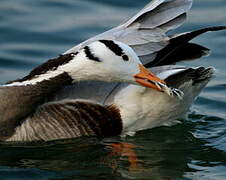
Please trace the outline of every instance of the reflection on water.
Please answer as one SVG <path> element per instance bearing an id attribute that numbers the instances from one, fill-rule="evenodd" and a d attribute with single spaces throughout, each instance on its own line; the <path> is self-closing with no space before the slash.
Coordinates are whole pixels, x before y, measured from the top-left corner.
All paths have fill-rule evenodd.
<path id="1" fill-rule="evenodd" d="M 191 122 L 186 122 L 170 127 L 163 127 L 145 131 L 139 133 L 134 137 L 128 137 L 124 139 L 116 138 L 102 140 L 94 138 L 81 138 L 73 140 L 58 141 L 50 143 L 44 143 L 36 145 L 28 144 L 25 147 L 24 144 L 1 144 L 0 154 L 1 174 L 6 178 L 15 177 L 27 179 L 31 177 L 38 179 L 42 177 L 45 179 L 51 178 L 62 179 L 84 179 L 88 178 L 119 179 L 129 179 L 133 177 L 144 179 L 162 179 L 181 178 L 185 174 L 189 176 L 201 175 L 205 172 L 222 174 L 226 171 L 219 171 L 225 168 L 226 158 L 226 154 L 216 148 L 209 145 L 203 140 L 192 135 L 192 131 L 196 131 L 196 124 L 192 119 L 203 118 L 203 115 L 191 115 Z M 199 126 L 204 125 L 200 121 Z"/>
<path id="2" fill-rule="evenodd" d="M 71 140 L 37 144 L 0 144 L 0 170 L 1 180 L 28 180 L 33 179 L 37 180 L 58 179 L 66 180 L 77 179 L 143 179 L 164 180 L 175 179 L 186 180 L 190 179 L 207 180 L 226 180 L 226 98 L 225 94 L 226 88 L 226 75 L 225 71 L 226 55 L 226 32 L 208 33 L 194 41 L 212 49 L 212 55 L 200 61 L 185 63 L 195 66 L 202 65 L 216 67 L 216 76 L 194 104 L 187 118 L 182 120 L 182 123 L 171 127 L 162 127 L 140 132 L 133 137 L 105 139 L 87 138 L 82 138 Z M 2 0 L 0 7 L 0 83 L 10 80 L 15 79 L 24 75 L 35 66 L 50 58 L 54 57 L 89 37 L 102 32 L 116 25 L 149 2 L 149 0 L 136 1 L 132 0 L 67 0 L 63 1 L 55 0 L 28 0 Z M 189 15 L 189 20 L 179 31 L 186 31 L 205 26 L 226 24 L 226 3 L 222 0 L 195 0 L 193 8 Z"/>

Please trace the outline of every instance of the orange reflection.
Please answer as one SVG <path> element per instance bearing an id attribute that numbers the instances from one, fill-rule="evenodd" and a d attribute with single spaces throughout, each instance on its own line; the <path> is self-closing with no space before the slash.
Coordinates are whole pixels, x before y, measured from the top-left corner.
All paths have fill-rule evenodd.
<path id="1" fill-rule="evenodd" d="M 138 161 L 139 161 L 137 157 L 136 153 L 134 149 L 136 146 L 132 144 L 128 143 L 112 143 L 108 145 L 111 147 L 112 147 L 112 151 L 110 155 L 116 156 L 127 157 L 128 157 L 128 161 L 130 165 L 129 166 L 129 171 L 133 171 L 138 170 Z"/>

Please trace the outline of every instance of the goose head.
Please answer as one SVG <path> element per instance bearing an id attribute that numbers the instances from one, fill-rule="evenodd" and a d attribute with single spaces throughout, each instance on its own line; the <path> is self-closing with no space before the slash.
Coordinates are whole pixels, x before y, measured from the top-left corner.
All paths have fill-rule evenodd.
<path id="1" fill-rule="evenodd" d="M 162 92 L 160 84 L 165 84 L 165 82 L 156 76 L 144 67 L 136 54 L 131 47 L 123 43 L 117 41 L 107 40 L 100 40 L 91 43 L 83 48 L 76 54 L 75 58 L 74 65 L 68 66 L 68 73 L 75 81 L 84 80 L 97 80 L 109 82 L 125 82 L 148 87 L 156 89 Z"/>
<path id="2" fill-rule="evenodd" d="M 33 85 L 43 81 L 47 81 L 51 82 L 54 78 L 63 74 L 70 79 L 70 81 L 74 82 L 92 80 L 98 81 L 113 82 L 125 82 L 143 86 L 156 89 L 156 90 L 163 91 L 166 86 L 164 81 L 160 79 L 144 67 L 140 61 L 138 57 L 131 47 L 123 43 L 117 41 L 107 40 L 100 40 L 91 43 L 75 53 L 66 54 L 62 55 L 58 58 L 52 59 L 41 65 L 33 70 L 30 74 L 19 81 L 15 81 L 7 86 Z M 61 84 L 60 82 L 57 83 Z"/>

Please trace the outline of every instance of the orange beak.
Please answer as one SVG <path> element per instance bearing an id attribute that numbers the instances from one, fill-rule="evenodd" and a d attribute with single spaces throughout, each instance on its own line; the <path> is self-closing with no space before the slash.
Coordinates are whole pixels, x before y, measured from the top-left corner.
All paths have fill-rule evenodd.
<path id="1" fill-rule="evenodd" d="M 162 80 L 156 76 L 148 70 L 141 64 L 139 64 L 139 66 L 140 72 L 134 76 L 135 79 L 137 83 L 141 84 L 143 86 L 155 89 L 162 92 L 162 90 L 160 86 L 159 85 L 160 84 L 158 83 L 166 85 L 165 81 Z M 158 85 L 156 85 L 157 83 Z"/>

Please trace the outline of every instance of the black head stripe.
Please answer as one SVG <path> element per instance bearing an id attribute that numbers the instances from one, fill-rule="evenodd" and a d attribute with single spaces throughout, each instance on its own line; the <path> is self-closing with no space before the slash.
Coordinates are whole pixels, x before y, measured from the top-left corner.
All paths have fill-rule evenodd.
<path id="1" fill-rule="evenodd" d="M 117 55 L 120 56 L 124 55 L 124 53 L 121 47 L 120 47 L 111 40 L 100 40 L 101 44 L 102 43 L 107 47 L 113 52 Z"/>
<path id="2" fill-rule="evenodd" d="M 84 51 L 85 53 L 87 58 L 91 60 L 98 61 L 96 62 L 101 62 L 101 60 L 97 57 L 95 57 L 88 46 L 86 46 L 84 47 Z"/>

